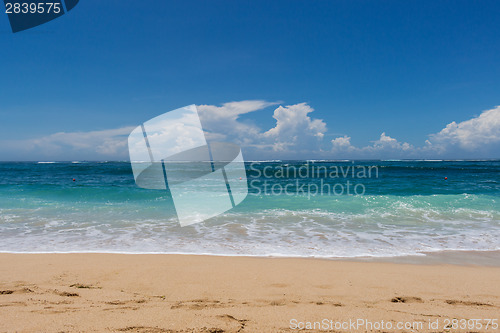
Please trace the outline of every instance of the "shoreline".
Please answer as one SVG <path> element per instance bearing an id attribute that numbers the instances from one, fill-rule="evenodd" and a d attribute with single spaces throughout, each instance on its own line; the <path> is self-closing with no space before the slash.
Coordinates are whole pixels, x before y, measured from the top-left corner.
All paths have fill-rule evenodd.
<path id="1" fill-rule="evenodd" d="M 362 262 L 379 262 L 399 264 L 428 265 L 444 265 L 475 266 L 500 267 L 500 251 L 498 250 L 487 251 L 453 250 L 445 250 L 447 251 L 424 252 L 420 255 L 408 255 L 393 257 L 379 257 L 359 258 L 355 258 L 351 261 Z"/>
<path id="2" fill-rule="evenodd" d="M 422 252 L 419 254 L 409 255 L 378 257 L 374 256 L 344 257 L 327 257 L 285 256 L 267 255 L 269 256 L 257 255 L 223 254 L 197 253 L 174 253 L 152 252 L 108 252 L 104 251 L 86 252 L 73 251 L 67 252 L 28 252 L 0 251 L 0 255 L 9 254 L 22 255 L 83 254 L 120 255 L 153 255 L 186 256 L 228 257 L 229 258 L 250 258 L 273 259 L 298 259 L 355 262 L 380 263 L 406 264 L 419 265 L 447 265 L 500 267 L 500 250 L 483 251 L 481 250 L 444 250 L 446 251 Z"/>
<path id="3" fill-rule="evenodd" d="M 420 332 L 445 331 L 445 320 L 478 318 L 482 320 L 497 319 L 500 307 L 500 267 L 469 265 L 388 263 L 302 258 L 278 258 L 232 257 L 194 255 L 142 254 L 95 254 L 0 254 L 0 315 L 3 319 L 1 331 L 10 332 L 76 332 L 80 331 L 149 332 L 292 332 L 303 324 L 326 321 L 335 324 L 361 319 L 376 323 L 417 323 Z M 333 327 L 332 331 L 372 331 L 365 327 L 345 329 Z M 475 327 L 454 332 L 486 331 Z M 384 326 L 381 331 L 402 331 Z M 313 331 L 322 331 L 324 327 L 316 327 Z M 438 322 L 439 328 L 430 327 Z"/>

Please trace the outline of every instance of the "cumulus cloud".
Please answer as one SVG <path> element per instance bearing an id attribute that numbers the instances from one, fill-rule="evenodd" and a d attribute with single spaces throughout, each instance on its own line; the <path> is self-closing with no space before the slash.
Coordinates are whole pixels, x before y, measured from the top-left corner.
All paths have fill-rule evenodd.
<path id="1" fill-rule="evenodd" d="M 315 110 L 305 103 L 301 103 L 284 107 L 280 105 L 274 112 L 273 117 L 276 121 L 276 126 L 263 133 L 264 138 L 268 139 L 272 144 L 273 150 L 278 151 L 282 151 L 292 147 L 299 149 L 317 150 L 327 130 L 326 123 L 320 119 L 311 119 L 308 115 Z"/>
<path id="2" fill-rule="evenodd" d="M 407 151 L 411 149 L 411 147 L 408 143 L 404 142 L 402 143 L 395 139 L 387 135 L 383 132 L 380 137 L 379 140 L 375 141 L 374 140 L 373 149 L 378 150 L 382 150 L 386 149 L 400 151 Z"/>
<path id="3" fill-rule="evenodd" d="M 258 138 L 261 133 L 260 128 L 250 121 L 245 121 L 241 120 L 241 116 L 255 111 L 262 110 L 266 108 L 278 104 L 274 102 L 269 102 L 262 100 L 246 100 L 244 101 L 230 102 L 222 104 L 221 106 L 209 105 L 198 105 L 197 107 L 203 127 L 206 132 L 207 139 L 214 141 L 221 141 L 230 140 L 241 145 L 253 144 Z"/>
<path id="4" fill-rule="evenodd" d="M 198 106 L 201 120 L 209 140 L 218 141 L 228 140 L 240 144 L 254 158 L 272 158 L 280 158 L 297 156 L 301 153 L 319 153 L 323 137 L 327 130 L 325 121 L 319 119 L 315 119 L 308 116 L 315 110 L 305 103 L 277 107 L 274 111 L 272 116 L 276 121 L 275 126 L 267 130 L 262 129 L 254 123 L 242 120 L 240 116 L 256 111 L 263 110 L 278 103 L 256 100 L 258 101 L 245 101 L 225 103 L 220 106 L 208 105 L 202 105 Z"/>
<path id="5" fill-rule="evenodd" d="M 331 139 L 332 147 L 332 151 L 337 152 L 348 151 L 352 151 L 358 149 L 352 145 L 351 142 L 351 137 L 345 135 L 342 137 L 338 137 L 332 140 Z"/>
<path id="6" fill-rule="evenodd" d="M 335 154 L 346 154 L 346 157 L 352 158 L 354 156 L 358 158 L 375 158 L 402 157 L 403 155 L 407 155 L 413 152 L 414 148 L 409 144 L 405 142 L 399 142 L 398 140 L 387 135 L 384 131 L 378 140 L 372 141 L 372 144 L 364 147 L 356 147 L 351 144 L 351 137 L 345 135 L 342 137 L 338 137 L 331 140 L 332 147 L 331 151 Z"/>
<path id="7" fill-rule="evenodd" d="M 430 135 L 423 145 L 415 147 L 405 142 L 401 142 L 383 132 L 378 140 L 367 146 L 357 147 L 351 144 L 351 137 L 346 136 L 334 138 L 331 142 L 331 151 L 336 157 L 349 158 L 496 158 L 500 157 L 500 106 L 483 112 L 478 116 L 458 123 L 454 121 L 445 126 L 440 132 Z"/>
<path id="8" fill-rule="evenodd" d="M 498 146 L 500 143 L 500 106 L 495 107 L 497 108 L 485 111 L 477 117 L 458 123 L 454 121 L 450 123 L 438 133 L 430 135 L 430 143 L 443 146 L 457 146 L 465 150 L 470 151 L 487 148 L 494 145 Z"/>

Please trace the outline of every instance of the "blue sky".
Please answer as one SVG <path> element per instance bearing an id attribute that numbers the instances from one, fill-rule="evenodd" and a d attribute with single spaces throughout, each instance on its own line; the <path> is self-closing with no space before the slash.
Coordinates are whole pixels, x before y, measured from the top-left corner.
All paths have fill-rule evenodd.
<path id="1" fill-rule="evenodd" d="M 221 130 L 225 140 L 240 142 L 248 158 L 500 158 L 500 80 L 500 1 L 151 1 L 147 2 L 82 0 L 75 9 L 58 19 L 27 31 L 12 34 L 5 14 L 0 15 L 0 125 L 0 160 L 21 160 L 126 159 L 126 135 L 130 129 L 159 114 L 190 104 L 202 105 L 205 120 L 213 133 Z M 238 128 L 238 133 L 223 131 L 227 126 Z"/>

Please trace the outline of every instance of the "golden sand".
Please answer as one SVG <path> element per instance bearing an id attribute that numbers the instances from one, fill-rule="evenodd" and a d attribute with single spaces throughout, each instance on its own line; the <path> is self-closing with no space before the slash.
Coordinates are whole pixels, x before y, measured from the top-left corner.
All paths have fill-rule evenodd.
<path id="1" fill-rule="evenodd" d="M 490 267 L 449 265 L 420 265 L 299 259 L 200 256 L 180 255 L 75 254 L 0 254 L 0 332 L 293 332 L 300 328 L 314 328 L 310 331 L 376 331 L 399 332 L 403 331 L 440 332 L 449 326 L 449 332 L 499 332 L 494 323 L 500 321 L 500 267 Z"/>

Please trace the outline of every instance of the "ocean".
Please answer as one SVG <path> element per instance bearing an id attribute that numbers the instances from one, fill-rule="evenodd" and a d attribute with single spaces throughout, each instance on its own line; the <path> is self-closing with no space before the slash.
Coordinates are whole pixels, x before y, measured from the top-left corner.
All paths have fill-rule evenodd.
<path id="1" fill-rule="evenodd" d="M 0 162 L 0 252 L 29 253 L 78 252 L 135 253 L 167 253 L 260 256 L 315 257 L 319 258 L 396 257 L 443 251 L 500 251 L 500 161 L 436 161 L 422 160 L 392 161 L 272 161 L 246 162 L 249 194 L 241 204 L 223 214 L 200 223 L 184 227 L 179 224 L 169 191 L 143 189 L 135 185 L 130 162 Z"/>

